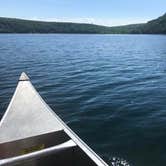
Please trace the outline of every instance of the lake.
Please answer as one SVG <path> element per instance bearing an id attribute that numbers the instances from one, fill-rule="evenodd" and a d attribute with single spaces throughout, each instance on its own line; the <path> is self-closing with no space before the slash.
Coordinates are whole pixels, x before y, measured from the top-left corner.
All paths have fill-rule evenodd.
<path id="1" fill-rule="evenodd" d="M 4 113 L 15 89 L 19 76 L 23 71 L 27 72 L 30 77 L 33 84 L 44 99 L 59 116 L 96 152 L 107 162 L 111 165 L 112 160 L 125 160 L 132 166 L 163 166 L 166 162 L 166 35 L 96 35 L 52 34 L 0 34 L 0 117 Z"/>

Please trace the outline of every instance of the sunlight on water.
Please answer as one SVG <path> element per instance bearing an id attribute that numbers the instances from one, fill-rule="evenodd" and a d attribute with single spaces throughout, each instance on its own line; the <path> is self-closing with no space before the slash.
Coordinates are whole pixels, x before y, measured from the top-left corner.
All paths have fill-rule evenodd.
<path id="1" fill-rule="evenodd" d="M 113 166 L 130 166 L 127 162 L 127 161 L 120 158 L 114 157 L 110 158 L 109 160 L 112 165 Z"/>

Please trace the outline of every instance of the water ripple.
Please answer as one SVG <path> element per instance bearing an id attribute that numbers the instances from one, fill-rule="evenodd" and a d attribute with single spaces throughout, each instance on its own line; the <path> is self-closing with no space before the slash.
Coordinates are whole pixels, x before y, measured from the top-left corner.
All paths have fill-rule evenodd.
<path id="1" fill-rule="evenodd" d="M 38 34 L 34 35 L 30 34 L 14 35 L 7 34 L 5 35 L 0 35 L 0 114 L 1 117 L 5 111 L 14 91 L 20 73 L 24 71 L 29 74 L 34 85 L 46 101 L 67 124 L 84 140 L 111 165 L 128 165 L 128 163 L 132 166 L 163 166 L 165 163 L 165 156 L 166 152 L 165 147 L 166 111 L 166 49 L 166 37 L 161 35 L 69 35 L 62 34 L 60 35 L 42 35 Z"/>

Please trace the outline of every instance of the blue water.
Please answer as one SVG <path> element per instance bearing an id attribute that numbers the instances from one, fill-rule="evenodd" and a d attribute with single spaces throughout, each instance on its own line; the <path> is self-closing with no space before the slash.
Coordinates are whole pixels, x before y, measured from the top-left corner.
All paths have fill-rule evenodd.
<path id="1" fill-rule="evenodd" d="M 33 34 L 12 35 L 6 34 L 0 36 L 0 112 L 1 117 L 5 111 L 15 89 L 19 75 L 24 71 L 28 73 L 34 85 L 45 100 L 66 123 L 89 145 L 106 161 L 111 165 L 112 160 L 119 158 L 125 160 L 132 166 L 162 166 L 166 164 L 166 36 L 162 35 L 75 35 L 51 34 L 47 35 Z"/>

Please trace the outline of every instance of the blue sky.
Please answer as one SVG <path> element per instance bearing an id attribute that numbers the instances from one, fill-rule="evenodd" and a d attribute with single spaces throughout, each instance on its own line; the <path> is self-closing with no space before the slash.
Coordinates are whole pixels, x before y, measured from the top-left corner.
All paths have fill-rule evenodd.
<path id="1" fill-rule="evenodd" d="M 0 11 L 0 16 L 7 17 L 23 18 L 28 19 L 38 20 L 57 21 L 80 22 L 84 22 L 112 26 L 116 25 L 120 25 L 144 22 L 157 17 L 165 13 L 166 11 L 166 0 L 1 0 Z"/>

